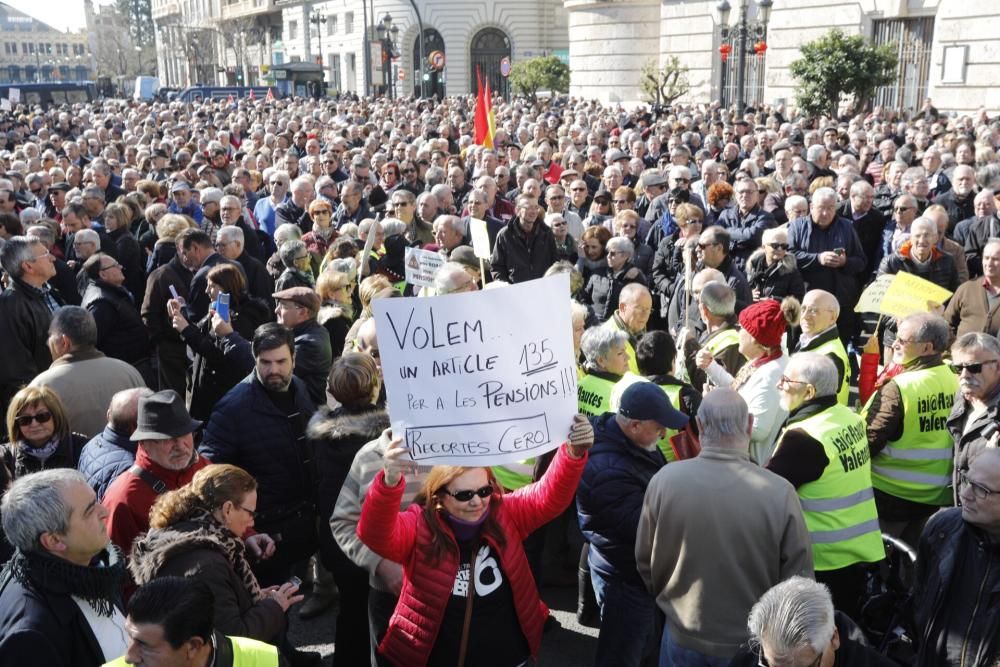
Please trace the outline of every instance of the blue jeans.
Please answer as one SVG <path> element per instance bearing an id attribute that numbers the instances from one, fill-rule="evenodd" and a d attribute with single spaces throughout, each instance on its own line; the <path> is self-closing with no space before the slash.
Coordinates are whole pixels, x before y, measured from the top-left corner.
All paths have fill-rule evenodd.
<path id="1" fill-rule="evenodd" d="M 624 582 L 616 578 L 604 578 L 591 567 L 592 582 L 601 614 L 601 622 L 596 653 L 595 667 L 639 667 L 645 659 L 655 655 L 656 609 L 655 600 L 642 586 Z"/>
<path id="2" fill-rule="evenodd" d="M 663 629 L 660 647 L 659 667 L 726 667 L 731 663 L 731 658 L 720 658 L 703 654 L 694 650 L 683 647 L 674 641 L 669 632 L 669 625 L 665 624 Z"/>

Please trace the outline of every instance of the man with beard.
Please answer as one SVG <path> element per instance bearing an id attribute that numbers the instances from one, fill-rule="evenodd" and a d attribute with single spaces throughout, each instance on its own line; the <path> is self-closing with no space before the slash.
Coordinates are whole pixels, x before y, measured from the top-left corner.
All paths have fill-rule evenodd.
<path id="1" fill-rule="evenodd" d="M 276 323 L 267 323 L 256 330 L 252 345 L 256 369 L 218 402 L 207 426 L 199 451 L 214 463 L 229 463 L 243 468 L 258 481 L 258 496 L 255 529 L 281 540 L 281 546 L 271 558 L 258 565 L 257 574 L 262 586 L 281 584 L 288 579 L 294 565 L 309 558 L 317 549 L 315 514 L 312 495 L 313 484 L 312 463 L 306 447 L 306 427 L 315 409 L 305 383 L 294 375 L 296 344 L 292 330 Z"/>
<path id="2" fill-rule="evenodd" d="M 952 173 L 951 180 L 952 188 L 934 198 L 933 203 L 944 206 L 949 216 L 949 225 L 948 234 L 952 237 L 956 224 L 974 215 L 974 198 L 976 183 L 974 169 L 967 165 L 958 165 Z"/>
<path id="3" fill-rule="evenodd" d="M 149 512 L 158 497 L 166 492 L 180 488 L 190 482 L 196 472 L 210 463 L 195 451 L 193 433 L 203 423 L 191 418 L 184 405 L 184 399 L 176 392 L 166 389 L 139 400 L 136 430 L 132 434 L 130 440 L 138 443 L 134 465 L 109 486 L 101 502 L 110 514 L 107 525 L 108 536 L 123 552 L 129 553 L 134 539 L 149 529 Z"/>

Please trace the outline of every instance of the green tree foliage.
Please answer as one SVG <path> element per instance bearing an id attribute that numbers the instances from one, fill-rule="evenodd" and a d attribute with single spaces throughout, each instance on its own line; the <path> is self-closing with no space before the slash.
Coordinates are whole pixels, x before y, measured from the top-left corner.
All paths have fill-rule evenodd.
<path id="1" fill-rule="evenodd" d="M 154 27 L 151 10 L 151 0 L 117 0 L 116 4 L 118 12 L 128 20 L 129 35 L 134 45 L 145 46 L 153 44 L 155 40 Z"/>
<path id="2" fill-rule="evenodd" d="M 513 65 L 509 79 L 515 91 L 536 100 L 538 91 L 547 90 L 553 93 L 564 93 L 569 91 L 569 67 L 555 56 L 532 58 Z"/>
<path id="3" fill-rule="evenodd" d="M 689 68 L 680 64 L 678 56 L 670 56 L 667 60 L 662 69 L 658 68 L 658 63 L 656 59 L 651 59 L 646 62 L 641 70 L 640 81 L 641 87 L 651 103 L 656 104 L 670 105 L 677 99 L 687 94 L 691 88 L 688 76 Z"/>
<path id="4" fill-rule="evenodd" d="M 832 29 L 825 35 L 801 47 L 801 57 L 790 64 L 790 71 L 798 82 L 797 105 L 805 113 L 810 115 L 835 114 L 842 96 L 853 96 L 855 109 L 864 110 L 877 87 L 889 84 L 895 75 L 897 64 L 896 46 L 892 44 L 878 46 L 871 44 L 862 36 L 847 36 L 838 29 Z"/>

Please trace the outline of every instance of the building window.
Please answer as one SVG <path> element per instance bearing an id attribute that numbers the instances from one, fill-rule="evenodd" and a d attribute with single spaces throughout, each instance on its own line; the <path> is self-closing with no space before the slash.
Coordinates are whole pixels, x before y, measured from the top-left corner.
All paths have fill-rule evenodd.
<path id="1" fill-rule="evenodd" d="M 297 21 L 290 21 L 288 25 L 288 39 L 297 39 L 297 33 L 298 25 Z"/>
<path id="2" fill-rule="evenodd" d="M 330 56 L 331 78 L 331 87 L 335 90 L 339 92 L 341 91 L 341 58 L 339 54 L 333 54 Z"/>
<path id="3" fill-rule="evenodd" d="M 345 15 L 345 24 L 344 26 L 345 30 L 345 34 L 353 34 L 354 12 L 347 12 Z"/>
<path id="4" fill-rule="evenodd" d="M 7 42 L 5 42 L 5 54 L 11 54 L 11 43 Z"/>
<path id="5" fill-rule="evenodd" d="M 337 14 L 327 15 L 327 20 L 328 36 L 336 35 L 337 30 Z"/>

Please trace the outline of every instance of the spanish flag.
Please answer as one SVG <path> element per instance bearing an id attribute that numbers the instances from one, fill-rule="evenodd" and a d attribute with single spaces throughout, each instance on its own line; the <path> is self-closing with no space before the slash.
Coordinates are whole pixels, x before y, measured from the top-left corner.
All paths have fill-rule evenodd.
<path id="1" fill-rule="evenodd" d="M 485 90 L 484 88 L 479 69 L 477 67 L 477 95 L 474 119 L 475 143 L 489 148 L 493 148 L 493 139 L 495 128 L 495 120 L 489 95 L 488 80 Z"/>

